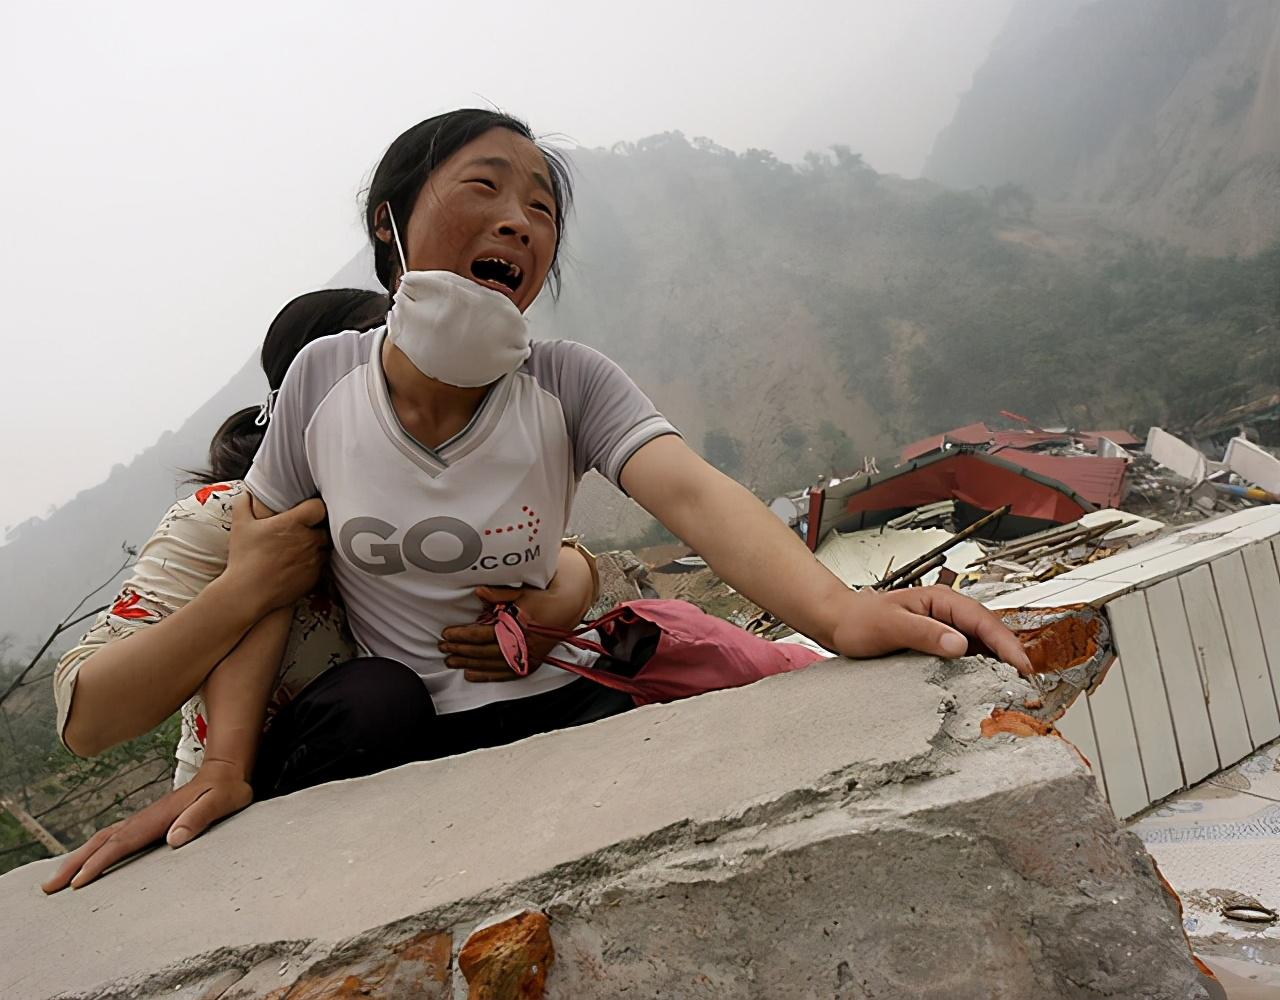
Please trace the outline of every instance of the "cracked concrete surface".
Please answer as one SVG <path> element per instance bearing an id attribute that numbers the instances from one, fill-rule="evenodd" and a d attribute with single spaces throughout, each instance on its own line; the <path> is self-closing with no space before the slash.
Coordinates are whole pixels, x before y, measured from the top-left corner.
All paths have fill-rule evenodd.
<path id="1" fill-rule="evenodd" d="M 254 806 L 178 852 L 160 848 L 81 891 L 44 898 L 37 886 L 56 862 L 39 862 L 0 877 L 1 996 L 240 998 L 320 996 L 334 975 L 365 984 L 366 996 L 402 996 L 409 953 L 418 996 L 465 996 L 456 961 L 443 970 L 434 956 L 455 954 L 471 930 L 498 914 L 526 907 L 548 913 L 557 957 L 545 984 L 548 997 L 647 995 L 691 997 L 1202 997 L 1175 913 L 1137 839 L 1120 829 L 1072 749 L 1058 738 L 980 738 L 980 722 L 996 707 L 1021 709 L 1034 691 L 1009 668 L 976 658 L 943 664 L 920 656 L 855 663 L 838 660 L 740 689 L 638 710 L 587 727 L 315 789 Z"/>

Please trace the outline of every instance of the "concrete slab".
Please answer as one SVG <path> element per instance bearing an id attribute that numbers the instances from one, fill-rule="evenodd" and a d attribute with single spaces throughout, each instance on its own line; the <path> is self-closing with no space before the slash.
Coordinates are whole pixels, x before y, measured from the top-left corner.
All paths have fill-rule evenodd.
<path id="1" fill-rule="evenodd" d="M 1268 451 L 1242 437 L 1235 437 L 1229 442 L 1224 457 L 1224 465 L 1247 482 L 1273 493 L 1280 493 L 1280 460 Z"/>
<path id="2" fill-rule="evenodd" d="M 1159 427 L 1152 427 L 1149 432 L 1145 450 L 1156 462 L 1193 483 L 1200 483 L 1207 474 L 1207 457 L 1197 449 Z"/>
<path id="3" fill-rule="evenodd" d="M 156 850 L 81 891 L 43 898 L 37 886 L 56 863 L 39 862 L 0 877 L 0 997 L 234 997 L 323 997 L 360 985 L 361 995 L 450 997 L 465 992 L 453 956 L 471 929 L 503 912 L 526 907 L 548 913 L 557 958 L 545 986 L 549 997 L 969 996 L 1201 997 L 1181 931 L 1137 840 L 1121 831 L 1074 751 L 1061 739 L 979 735 L 993 707 L 1020 708 L 1033 691 L 1007 667 L 976 659 L 951 663 L 905 657 L 865 663 L 830 661 L 806 671 L 489 750 L 321 787 L 252 807 L 180 851 Z"/>
<path id="4" fill-rule="evenodd" d="M 1061 606 L 1069 604 L 1092 604 L 1098 606 L 1131 591 L 1148 587 L 1266 539 L 1280 537 L 1280 504 L 1250 508 L 1214 519 L 1186 526 L 1171 534 L 1139 544 L 1122 553 L 1081 566 L 1043 583 L 1004 594 L 986 603 L 992 608 Z"/>

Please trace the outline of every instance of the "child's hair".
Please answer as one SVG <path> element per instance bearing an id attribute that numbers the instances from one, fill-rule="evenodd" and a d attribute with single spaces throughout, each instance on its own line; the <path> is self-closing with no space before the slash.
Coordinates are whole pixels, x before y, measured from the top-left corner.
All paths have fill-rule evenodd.
<path id="1" fill-rule="evenodd" d="M 386 150 L 376 168 L 365 196 L 365 225 L 374 253 L 375 274 L 386 289 L 391 289 L 400 267 L 394 250 L 378 237 L 378 209 L 386 202 L 402 228 L 406 227 L 420 191 L 436 168 L 469 142 L 494 128 L 506 129 L 534 143 L 546 159 L 554 202 L 554 218 L 557 236 L 549 273 L 549 284 L 553 294 L 558 293 L 560 276 L 558 256 L 572 199 L 572 186 L 569 166 L 562 153 L 538 141 L 525 123 L 505 113 L 483 109 L 458 109 L 420 122 L 399 135 Z"/>
<path id="2" fill-rule="evenodd" d="M 316 339 L 349 330 L 363 331 L 375 328 L 384 322 L 390 303 L 384 293 L 360 289 L 325 289 L 304 294 L 290 301 L 277 315 L 269 327 L 262 349 L 261 363 L 272 393 L 280 388 L 289 366 L 303 348 Z M 251 465 L 265 435 L 266 423 L 258 421 L 262 406 L 251 406 L 233 413 L 219 428 L 210 442 L 207 469 L 191 472 L 192 482 L 214 483 L 243 479 Z"/>

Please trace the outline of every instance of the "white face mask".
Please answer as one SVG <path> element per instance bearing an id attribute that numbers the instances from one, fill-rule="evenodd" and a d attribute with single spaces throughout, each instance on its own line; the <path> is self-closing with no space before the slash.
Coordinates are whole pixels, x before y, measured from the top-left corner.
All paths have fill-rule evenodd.
<path id="1" fill-rule="evenodd" d="M 404 271 L 388 317 L 388 341 L 404 353 L 419 371 L 434 379 L 453 386 L 473 388 L 488 385 L 517 370 L 530 355 L 530 333 L 524 316 L 508 297 L 449 271 L 408 271 L 396 224 L 388 206 L 388 216 Z"/>

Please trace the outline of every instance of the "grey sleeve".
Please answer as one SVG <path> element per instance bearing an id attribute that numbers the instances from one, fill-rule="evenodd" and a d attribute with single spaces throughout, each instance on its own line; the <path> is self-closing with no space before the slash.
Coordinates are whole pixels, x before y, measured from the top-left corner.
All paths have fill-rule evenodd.
<path id="1" fill-rule="evenodd" d="M 589 346 L 570 341 L 540 342 L 529 362 L 530 371 L 540 383 L 560 399 L 573 449 L 575 474 L 577 478 L 594 468 L 621 489 L 620 474 L 625 464 L 640 447 L 659 436 L 679 433 L 644 393 L 618 365 Z"/>
<path id="2" fill-rule="evenodd" d="M 360 334 L 344 333 L 314 341 L 302 350 L 290 366 L 277 395 L 263 442 L 244 481 L 250 492 L 278 514 L 320 493 L 307 454 L 306 433 L 313 416 L 330 389 L 359 363 Z"/>

